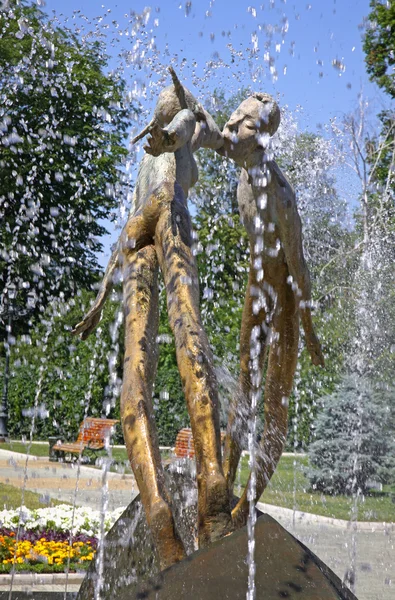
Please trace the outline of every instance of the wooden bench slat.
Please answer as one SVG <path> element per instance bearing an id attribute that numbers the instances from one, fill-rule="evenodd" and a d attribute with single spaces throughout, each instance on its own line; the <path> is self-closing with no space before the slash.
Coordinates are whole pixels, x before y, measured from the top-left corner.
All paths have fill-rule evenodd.
<path id="1" fill-rule="evenodd" d="M 65 444 L 55 445 L 54 448 L 56 451 L 60 451 L 78 453 L 82 452 L 84 448 L 84 446 L 70 443 L 71 444 Z"/>

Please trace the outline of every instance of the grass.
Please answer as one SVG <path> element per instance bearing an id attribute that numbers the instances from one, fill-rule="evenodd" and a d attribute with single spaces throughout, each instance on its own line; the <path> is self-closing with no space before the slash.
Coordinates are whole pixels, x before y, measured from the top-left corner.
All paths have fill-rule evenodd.
<path id="1" fill-rule="evenodd" d="M 307 465 L 307 456 L 283 456 L 272 479 L 260 500 L 265 503 L 338 519 L 349 520 L 353 509 L 353 499 L 346 496 L 332 496 L 310 491 L 308 479 L 304 476 L 304 470 Z M 395 505 L 392 501 L 390 493 L 395 497 L 395 489 L 390 489 L 387 485 L 383 494 L 373 493 L 358 502 L 358 510 L 357 521 L 370 521 L 391 522 L 395 520 Z M 112 467 L 111 471 L 131 472 L 125 448 L 112 448 L 112 457 L 117 464 Z M 13 442 L 9 444 L 1 444 L 0 448 L 11 450 L 17 452 L 26 453 L 27 445 L 20 442 Z M 30 452 L 34 456 L 48 456 L 48 445 L 33 443 Z M 240 474 L 240 486 L 245 487 L 248 476 L 248 458 L 244 458 Z M 0 505 L 4 502 L 0 496 Z M 105 456 L 105 452 L 101 453 Z"/>
<path id="2" fill-rule="evenodd" d="M 28 446 L 28 442 L 13 441 L 9 443 L 0 443 L 0 449 L 26 454 Z M 30 454 L 39 457 L 48 457 L 49 453 L 49 448 L 48 443 L 41 443 L 33 442 L 30 449 Z M 124 463 L 128 460 L 126 448 L 112 448 L 112 456 L 115 462 Z M 107 452 L 103 450 L 98 452 L 92 453 L 92 456 L 106 456 Z M 164 458 L 170 456 L 170 451 L 163 450 L 162 454 Z M 84 452 L 89 454 L 89 450 Z"/>
<path id="3" fill-rule="evenodd" d="M 13 451 L 19 453 L 26 454 L 28 446 L 28 443 L 18 442 L 13 442 L 9 443 L 0 443 L 0 449 Z M 48 450 L 48 444 L 38 444 L 33 442 L 30 450 L 30 454 L 36 456 L 41 456 L 48 457 L 49 448 Z"/>
<path id="4" fill-rule="evenodd" d="M 341 495 L 335 496 L 326 495 L 319 492 L 313 492 L 309 490 L 309 482 L 303 472 L 308 463 L 307 457 L 283 456 L 273 477 L 260 500 L 265 503 L 338 519 L 350 520 L 353 507 L 353 498 Z M 367 496 L 358 502 L 357 521 L 371 521 L 390 522 L 395 520 L 395 506 L 389 494 L 390 489 L 388 485 L 384 490 L 385 494 L 374 494 Z M 244 458 L 241 470 L 240 481 L 242 488 L 246 485 L 248 474 L 248 458 Z"/>
<path id="5" fill-rule="evenodd" d="M 22 502 L 22 490 L 11 485 L 3 483 L 0 483 L 0 510 L 6 509 L 9 510 L 19 508 Z M 46 498 L 36 493 L 26 490 L 25 490 L 23 502 L 24 506 L 31 510 L 39 508 L 44 508 L 50 506 L 56 506 L 61 504 L 65 504 L 65 502 Z"/>
<path id="6" fill-rule="evenodd" d="M 132 473 L 131 469 L 125 448 L 112 448 L 112 458 L 114 463 L 110 470 L 113 472 Z M 8 443 L 0 443 L 0 449 L 7 450 L 23 454 L 26 454 L 29 444 L 17 441 L 15 441 Z M 38 457 L 48 457 L 49 453 L 49 448 L 48 443 L 37 443 L 33 442 L 30 448 L 29 454 Z M 105 450 L 96 452 L 85 450 L 83 455 L 84 459 L 90 458 L 91 462 L 88 466 L 95 467 L 95 459 L 108 456 Z M 163 458 L 167 458 L 169 455 L 169 451 L 163 451 Z M 81 464 L 87 464 L 85 461 Z"/>

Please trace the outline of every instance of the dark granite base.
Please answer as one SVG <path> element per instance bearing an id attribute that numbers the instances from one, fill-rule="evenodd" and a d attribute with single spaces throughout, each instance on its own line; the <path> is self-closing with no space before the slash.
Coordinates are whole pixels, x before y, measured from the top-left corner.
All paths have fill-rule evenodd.
<path id="1" fill-rule="evenodd" d="M 356 600 L 354 595 L 344 587 L 338 577 L 310 551 L 300 543 L 270 516 L 264 514 L 257 521 L 255 535 L 255 554 L 256 570 L 255 583 L 257 600 L 277 600 L 284 598 L 295 600 Z M 218 600 L 245 600 L 247 591 L 248 567 L 246 561 L 248 537 L 246 527 L 215 543 L 209 548 L 195 553 L 187 559 L 160 574 L 148 582 L 135 586 L 128 586 L 118 596 L 117 600 L 187 600 L 191 599 Z"/>
<path id="2" fill-rule="evenodd" d="M 196 516 L 195 506 L 196 492 L 193 479 L 173 472 L 169 482 L 178 512 L 176 518 L 180 534 L 190 554 L 187 559 L 160 573 L 156 554 L 139 500 L 135 499 L 107 535 L 103 549 L 102 567 L 99 572 L 97 559 L 92 565 L 80 589 L 77 600 L 94 600 L 96 587 L 101 579 L 100 600 L 140 600 L 144 599 L 159 600 L 245 600 L 247 590 L 248 568 L 246 560 L 247 552 L 247 530 L 244 528 L 202 550 L 193 552 Z M 298 600 L 356 600 L 355 596 L 345 587 L 337 576 L 308 549 L 269 516 L 261 513 L 256 525 L 255 546 L 256 574 L 255 580 L 257 600 L 277 600 L 283 598 Z"/>

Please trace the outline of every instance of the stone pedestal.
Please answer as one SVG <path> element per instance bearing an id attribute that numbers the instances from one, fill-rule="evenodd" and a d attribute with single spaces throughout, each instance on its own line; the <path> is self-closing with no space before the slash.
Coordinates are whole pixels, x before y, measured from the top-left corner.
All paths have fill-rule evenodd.
<path id="1" fill-rule="evenodd" d="M 140 500 L 138 495 L 130 504 L 106 536 L 101 550 L 99 550 L 81 586 L 77 600 L 95 600 L 95 590 L 100 581 L 100 600 L 113 600 L 125 589 L 158 574 L 160 569 L 157 555 L 150 531 L 147 525 L 144 512 Z M 196 530 L 196 511 L 197 493 L 194 473 L 187 475 L 188 467 L 193 467 L 194 462 L 183 459 L 170 466 L 166 474 L 168 488 L 174 501 L 173 512 L 176 519 L 178 530 L 188 554 L 192 554 L 195 550 Z"/>
<path id="2" fill-rule="evenodd" d="M 246 527 L 215 543 L 209 548 L 195 553 L 187 559 L 143 583 L 129 586 L 122 590 L 117 600 L 137 600 L 143 598 L 147 600 L 188 600 L 192 599 L 207 600 L 227 599 L 232 600 L 245 600 L 247 591 L 248 567 L 246 561 L 248 536 Z M 255 580 L 257 600 L 278 600 L 282 598 L 297 600 L 355 600 L 355 596 L 344 587 L 336 575 L 317 558 L 314 554 L 301 544 L 270 516 L 264 514 L 257 520 L 255 536 L 255 553 L 256 573 Z"/>
<path id="3" fill-rule="evenodd" d="M 96 587 L 100 585 L 100 600 L 136 600 L 140 599 L 163 600 L 220 600 L 245 600 L 247 591 L 248 567 L 246 559 L 248 542 L 247 529 L 243 528 L 215 543 L 207 549 L 193 552 L 195 531 L 194 526 L 196 517 L 194 501 L 196 497 L 193 480 L 175 473 L 169 482 L 178 508 L 176 519 L 183 539 L 190 554 L 187 559 L 160 573 L 157 558 L 138 497 L 134 500 L 106 537 L 101 557 L 99 552 L 81 587 L 77 600 L 94 600 Z M 255 579 L 257 600 L 277 600 L 284 598 L 299 600 L 356 600 L 355 596 L 343 585 L 338 577 L 315 555 L 268 515 L 260 513 L 256 526 L 255 549 L 256 575 Z"/>

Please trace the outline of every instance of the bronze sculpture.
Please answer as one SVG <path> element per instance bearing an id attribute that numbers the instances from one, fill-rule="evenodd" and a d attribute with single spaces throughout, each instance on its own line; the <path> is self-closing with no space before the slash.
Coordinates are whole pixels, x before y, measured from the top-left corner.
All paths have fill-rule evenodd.
<path id="1" fill-rule="evenodd" d="M 250 248 L 250 270 L 242 319 L 240 343 L 240 386 L 243 396 L 248 402 L 254 385 L 252 378 L 253 350 L 251 336 L 254 330 L 259 352 L 256 376 L 260 380 L 268 350 L 268 361 L 264 397 L 265 422 L 260 451 L 257 456 L 256 502 L 260 497 L 272 475 L 282 454 L 287 430 L 288 400 L 291 393 L 297 361 L 300 312 L 308 350 L 315 365 L 324 365 L 323 355 L 311 319 L 311 293 L 309 273 L 303 256 L 301 222 L 297 209 L 294 191 L 274 160 L 269 159 L 267 152 L 268 138 L 274 134 L 280 124 L 280 111 L 275 101 L 267 94 L 256 94 L 241 103 L 225 125 L 223 132 L 224 145 L 218 152 L 231 158 L 242 168 L 237 192 L 240 215 L 249 236 Z M 241 452 L 240 433 L 243 426 L 238 417 L 242 408 L 234 403 L 230 410 L 223 465 L 230 492 L 232 492 Z M 233 522 L 238 525 L 244 524 L 248 513 L 247 485 L 239 502 L 232 512 Z"/>
<path id="2" fill-rule="evenodd" d="M 221 459 L 217 386 L 209 344 L 200 320 L 197 270 L 191 248 L 191 227 L 186 202 L 188 191 L 198 178 L 193 152 L 200 147 L 210 147 L 234 160 L 242 169 L 238 190 L 239 210 L 250 239 L 251 263 L 241 329 L 240 358 L 240 385 L 247 407 L 253 385 L 251 333 L 258 331 L 257 343 L 260 349 L 256 376 L 261 379 L 266 353 L 269 357 L 265 388 L 265 427 L 257 465 L 256 501 L 260 496 L 274 471 L 283 450 L 287 428 L 287 400 L 291 392 L 297 359 L 300 312 L 308 348 L 314 364 L 323 364 L 323 357 L 311 320 L 309 275 L 303 256 L 300 221 L 293 191 L 274 160 L 267 159 L 267 140 L 278 128 L 280 116 L 277 104 L 267 94 L 256 94 L 242 103 L 224 127 L 223 138 L 211 117 L 172 73 L 174 85 L 160 93 L 153 120 L 133 141 L 150 134 L 138 175 L 134 197 L 134 208 L 111 258 L 94 305 L 73 332 L 85 339 L 99 322 L 103 305 L 113 284 L 113 274 L 118 267 L 122 269 L 124 282 L 125 338 L 124 378 L 121 397 L 121 414 L 126 446 L 163 569 L 186 556 L 176 530 L 161 463 L 151 398 L 157 363 L 158 295 L 158 269 L 162 271 L 166 286 L 169 320 L 175 336 L 177 357 L 195 442 L 198 490 L 198 523 L 199 545 L 204 546 L 245 522 L 248 510 L 247 489 L 230 515 L 230 499 L 241 452 L 239 406 L 231 405 L 223 466 Z"/>
<path id="3" fill-rule="evenodd" d="M 192 152 L 202 146 L 216 148 L 222 144 L 222 137 L 212 118 L 196 101 L 190 92 L 181 86 L 173 70 L 174 85 L 160 93 L 153 121 L 134 141 L 147 133 L 151 134 L 139 170 L 135 191 L 134 208 L 123 231 L 117 248 L 112 256 L 96 301 L 84 320 L 76 326 L 74 333 L 87 337 L 99 320 L 101 310 L 112 284 L 112 275 L 118 264 L 123 270 L 123 298 L 125 318 L 125 342 L 124 375 L 121 397 L 121 417 L 127 451 L 140 492 L 147 519 L 155 540 L 162 569 L 184 558 L 185 551 L 176 530 L 160 456 L 151 398 L 158 357 L 158 269 L 162 271 L 166 289 L 169 320 L 175 336 L 177 359 L 195 441 L 198 493 L 198 527 L 199 545 L 204 546 L 226 533 L 231 527 L 230 506 L 221 461 L 219 414 L 217 386 L 210 347 L 200 319 L 198 277 L 192 249 L 191 225 L 186 200 L 189 189 L 197 181 L 197 169 Z"/>

